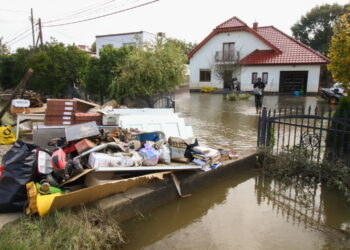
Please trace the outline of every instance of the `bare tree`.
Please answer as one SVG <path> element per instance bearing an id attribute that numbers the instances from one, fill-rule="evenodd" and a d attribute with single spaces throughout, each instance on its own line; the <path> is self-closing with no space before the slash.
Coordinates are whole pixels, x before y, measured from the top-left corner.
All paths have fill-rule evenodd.
<path id="1" fill-rule="evenodd" d="M 214 73 L 215 77 L 222 81 L 224 84 L 228 81 L 232 80 L 232 78 L 240 78 L 238 77 L 241 73 L 240 55 L 240 51 L 236 51 L 236 53 L 227 54 L 220 52 L 216 52 L 216 53 L 213 59 L 213 63 L 211 65 L 212 72 Z"/>

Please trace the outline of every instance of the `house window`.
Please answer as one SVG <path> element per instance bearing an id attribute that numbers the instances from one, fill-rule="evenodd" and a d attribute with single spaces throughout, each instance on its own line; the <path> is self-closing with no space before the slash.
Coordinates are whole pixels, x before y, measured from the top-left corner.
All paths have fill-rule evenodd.
<path id="1" fill-rule="evenodd" d="M 263 72 L 262 75 L 262 83 L 263 81 L 266 85 L 268 82 L 268 73 L 267 72 Z"/>
<path id="2" fill-rule="evenodd" d="M 211 71 L 209 70 L 200 70 L 200 82 L 210 82 L 211 80 Z"/>
<path id="3" fill-rule="evenodd" d="M 223 43 L 223 60 L 226 61 L 233 61 L 234 59 L 234 53 L 235 43 Z"/>
<path id="4" fill-rule="evenodd" d="M 252 75 L 252 82 L 250 83 L 254 84 L 257 80 L 257 77 L 258 73 L 257 72 L 253 72 Z"/>

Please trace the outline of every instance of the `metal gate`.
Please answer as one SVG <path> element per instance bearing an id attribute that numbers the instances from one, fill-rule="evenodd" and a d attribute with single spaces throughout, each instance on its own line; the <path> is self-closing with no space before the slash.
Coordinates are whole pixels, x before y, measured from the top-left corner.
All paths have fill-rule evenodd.
<path id="1" fill-rule="evenodd" d="M 265 108 L 260 112 L 257 143 L 258 147 L 269 147 L 276 155 L 280 151 L 286 148 L 299 147 L 307 148 L 311 153 L 313 159 L 318 161 L 326 155 L 329 157 L 342 157 L 349 161 L 350 155 L 350 120 L 348 116 L 348 112 L 341 113 L 330 108 L 326 111 L 324 107 L 320 109 L 308 107 L 293 107 L 270 111 Z"/>

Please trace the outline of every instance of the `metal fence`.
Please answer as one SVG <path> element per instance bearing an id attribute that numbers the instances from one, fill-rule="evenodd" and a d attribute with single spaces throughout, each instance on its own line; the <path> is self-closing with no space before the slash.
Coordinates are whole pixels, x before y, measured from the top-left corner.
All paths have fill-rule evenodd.
<path id="1" fill-rule="evenodd" d="M 320 161 L 324 156 L 331 157 L 340 157 L 349 159 L 350 153 L 350 120 L 348 116 L 349 111 L 341 112 L 333 110 L 329 106 L 328 109 L 323 108 L 299 107 L 293 107 L 275 110 L 271 111 L 264 108 L 260 114 L 259 121 L 257 143 L 258 147 L 269 147 L 273 152 L 277 154 L 282 150 L 289 149 L 295 147 L 302 147 L 308 149 L 311 153 L 311 157 L 315 160 Z"/>
<path id="2" fill-rule="evenodd" d="M 158 96 L 152 97 L 150 100 L 150 107 L 153 108 L 174 108 L 175 110 L 175 94 L 173 93 L 166 93 L 168 94 L 163 94 Z"/>

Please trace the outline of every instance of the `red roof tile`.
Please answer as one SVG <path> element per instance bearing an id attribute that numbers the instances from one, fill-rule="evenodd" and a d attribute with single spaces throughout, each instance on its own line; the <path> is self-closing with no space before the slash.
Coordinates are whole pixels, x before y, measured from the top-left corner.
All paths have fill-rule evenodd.
<path id="1" fill-rule="evenodd" d="M 257 31 L 254 30 L 245 23 L 236 17 L 234 17 L 219 25 L 187 56 L 190 58 L 207 42 L 214 36 L 219 33 L 225 32 L 246 31 L 251 33 L 270 47 L 272 50 L 256 50 L 241 60 L 241 62 L 247 65 L 264 65 L 287 64 L 323 64 L 328 63 L 328 59 L 324 56 L 298 41 L 272 26 L 264 27 L 259 27 Z"/>
<path id="2" fill-rule="evenodd" d="M 221 24 L 216 27 L 217 29 L 224 28 L 242 27 L 247 26 L 248 25 L 236 17 L 232 17 L 234 18 L 231 18 Z"/>
<path id="3" fill-rule="evenodd" d="M 257 33 L 273 44 L 283 52 L 278 54 L 271 50 L 257 50 L 253 52 L 243 59 L 241 61 L 242 63 L 247 65 L 286 64 L 323 64 L 328 63 L 328 59 L 319 53 L 298 41 L 272 26 L 266 27 L 259 27 Z"/>
<path id="4" fill-rule="evenodd" d="M 251 33 L 263 42 L 268 46 L 278 53 L 282 52 L 275 46 L 264 38 L 254 30 L 246 25 L 246 24 L 236 17 L 234 17 L 217 26 L 209 35 L 190 52 L 188 56 L 190 58 L 203 46 L 213 37 L 218 34 L 224 32 L 225 32 L 246 31 Z"/>

